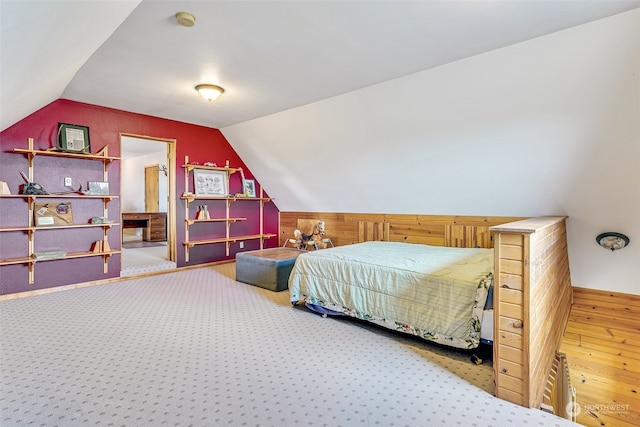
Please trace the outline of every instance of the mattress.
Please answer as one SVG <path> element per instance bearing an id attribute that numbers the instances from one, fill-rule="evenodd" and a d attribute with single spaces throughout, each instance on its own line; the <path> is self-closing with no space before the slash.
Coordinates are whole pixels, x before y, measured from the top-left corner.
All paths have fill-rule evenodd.
<path id="1" fill-rule="evenodd" d="M 493 330 L 494 320 L 494 313 L 493 309 L 491 310 L 484 310 L 483 315 L 481 322 L 481 335 L 480 340 L 482 343 L 492 345 L 494 340 L 494 334 Z"/>
<path id="2" fill-rule="evenodd" d="M 435 342 L 458 348 L 470 349 L 478 346 L 484 307 L 492 277 L 493 265 L 493 250 L 477 248 L 453 248 L 394 242 L 368 242 L 300 254 L 297 259 L 289 280 L 290 302 L 296 303 L 301 301 L 407 333 Z"/>

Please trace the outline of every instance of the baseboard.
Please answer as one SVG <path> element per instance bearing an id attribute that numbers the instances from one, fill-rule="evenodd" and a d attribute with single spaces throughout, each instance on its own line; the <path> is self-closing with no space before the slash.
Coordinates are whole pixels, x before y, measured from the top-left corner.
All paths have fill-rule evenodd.
<path id="1" fill-rule="evenodd" d="M 109 284 L 126 280 L 136 279 L 144 277 L 153 276 L 189 270 L 197 268 L 202 268 L 234 262 L 235 262 L 235 259 L 231 260 L 226 260 L 190 266 L 180 267 L 169 270 L 163 270 L 136 275 L 106 279 L 102 280 L 67 285 L 22 292 L 4 295 L 0 295 L 0 301 L 29 297 L 70 290 L 102 285 Z"/>
<path id="2" fill-rule="evenodd" d="M 578 293 L 587 295 L 591 294 L 595 296 L 602 297 L 618 298 L 624 300 L 640 302 L 640 294 L 634 294 L 624 293 L 612 291 L 587 288 L 573 286 L 573 292 L 575 296 Z"/>

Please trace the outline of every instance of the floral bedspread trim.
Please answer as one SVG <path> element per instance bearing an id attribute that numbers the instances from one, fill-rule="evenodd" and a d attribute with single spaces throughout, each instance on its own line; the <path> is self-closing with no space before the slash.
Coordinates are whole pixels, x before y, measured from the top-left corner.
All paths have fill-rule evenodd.
<path id="1" fill-rule="evenodd" d="M 487 273 L 480 281 L 478 285 L 478 289 L 472 315 L 469 321 L 469 333 L 468 338 L 464 339 L 440 334 L 438 332 L 420 328 L 414 326 L 375 316 L 369 313 L 361 312 L 352 308 L 342 306 L 310 296 L 305 296 L 304 299 L 308 303 L 321 306 L 327 309 L 342 313 L 346 315 L 373 323 L 384 327 L 390 329 L 417 336 L 423 339 L 445 345 L 463 349 L 472 349 L 478 347 L 480 340 L 481 317 L 484 309 L 484 305 L 489 288 L 493 280 L 493 273 Z"/>

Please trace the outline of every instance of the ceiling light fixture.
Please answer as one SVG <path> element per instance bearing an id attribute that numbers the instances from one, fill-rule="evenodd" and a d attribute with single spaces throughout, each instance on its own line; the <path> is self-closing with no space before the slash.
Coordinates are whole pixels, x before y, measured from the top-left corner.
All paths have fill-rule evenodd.
<path id="1" fill-rule="evenodd" d="M 626 235 L 620 233 L 614 232 L 607 232 L 599 234 L 596 238 L 596 242 L 603 247 L 612 251 L 621 249 L 625 247 L 629 244 L 630 240 Z"/>
<path id="2" fill-rule="evenodd" d="M 195 24 L 195 18 L 192 14 L 185 12 L 178 12 L 175 16 L 176 20 L 178 24 L 184 27 L 193 27 Z"/>
<path id="3" fill-rule="evenodd" d="M 201 84 L 194 87 L 200 94 L 203 98 L 209 101 L 212 101 L 218 98 L 225 90 L 221 87 L 216 85 L 208 84 Z"/>

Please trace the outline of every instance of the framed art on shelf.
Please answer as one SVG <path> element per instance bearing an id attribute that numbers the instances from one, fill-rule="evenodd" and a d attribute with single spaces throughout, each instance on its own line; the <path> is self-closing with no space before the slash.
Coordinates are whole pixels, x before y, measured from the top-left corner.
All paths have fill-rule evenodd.
<path id="1" fill-rule="evenodd" d="M 92 195 L 109 195 L 109 183 L 107 182 L 98 182 L 90 181 L 88 182 L 88 186 L 89 194 Z"/>
<path id="2" fill-rule="evenodd" d="M 57 144 L 56 149 L 60 151 L 68 152 L 72 153 L 89 154 L 90 152 L 89 128 L 86 126 L 74 125 L 72 124 L 58 123 Z"/>
<path id="3" fill-rule="evenodd" d="M 244 196 L 247 197 L 257 197 L 256 195 L 256 191 L 255 180 L 253 179 L 244 179 L 244 185 L 243 183 L 244 191 Z"/>
<path id="4" fill-rule="evenodd" d="M 228 179 L 227 172 L 223 170 L 194 170 L 194 180 L 195 196 L 226 197 L 228 196 Z"/>
<path id="5" fill-rule="evenodd" d="M 72 208 L 70 202 L 43 202 L 45 203 L 36 202 L 34 205 L 34 222 L 36 226 L 44 226 L 67 225 L 73 224 Z"/>

